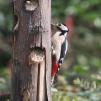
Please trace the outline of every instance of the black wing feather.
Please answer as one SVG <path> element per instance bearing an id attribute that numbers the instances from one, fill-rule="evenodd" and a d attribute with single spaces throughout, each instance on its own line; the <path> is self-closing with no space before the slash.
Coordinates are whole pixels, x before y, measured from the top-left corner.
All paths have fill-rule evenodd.
<path id="1" fill-rule="evenodd" d="M 61 53 L 59 61 L 60 66 L 63 62 L 67 51 L 67 41 L 66 38 L 61 47 Z"/>

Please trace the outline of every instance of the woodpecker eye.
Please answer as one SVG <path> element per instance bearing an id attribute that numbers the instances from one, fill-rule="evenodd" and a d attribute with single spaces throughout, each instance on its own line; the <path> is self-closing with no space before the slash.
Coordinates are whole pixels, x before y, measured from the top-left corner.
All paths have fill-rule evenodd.
<path id="1" fill-rule="evenodd" d="M 61 24 L 57 24 L 57 28 L 61 30 L 62 24 L 60 23 Z"/>

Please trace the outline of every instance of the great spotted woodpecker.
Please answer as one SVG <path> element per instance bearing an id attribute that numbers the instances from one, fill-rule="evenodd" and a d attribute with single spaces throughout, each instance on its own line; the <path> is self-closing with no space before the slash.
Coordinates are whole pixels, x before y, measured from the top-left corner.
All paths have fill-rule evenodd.
<path id="1" fill-rule="evenodd" d="M 67 33 L 69 30 L 66 26 L 62 24 L 58 24 L 57 26 L 57 30 L 56 33 L 53 34 L 52 39 L 52 64 L 51 77 L 51 81 L 53 84 L 54 78 L 60 67 L 63 62 L 68 48 Z"/>

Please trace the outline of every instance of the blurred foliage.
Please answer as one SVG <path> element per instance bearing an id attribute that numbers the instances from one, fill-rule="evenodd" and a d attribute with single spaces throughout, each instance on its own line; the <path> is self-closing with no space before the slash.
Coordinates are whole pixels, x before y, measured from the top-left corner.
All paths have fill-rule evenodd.
<path id="1" fill-rule="evenodd" d="M 62 69 L 61 70 L 58 74 L 57 79 L 57 81 L 55 81 L 54 86 L 57 90 L 57 92 L 54 92 L 53 97 L 53 101 L 56 101 L 58 98 L 58 101 L 101 101 L 100 93 L 101 91 L 101 53 L 100 55 L 101 49 L 101 15 L 100 11 L 101 7 L 100 8 L 101 2 L 101 0 L 83 0 L 85 1 L 79 0 L 63 0 L 59 1 L 57 0 L 53 0 L 52 3 L 52 17 L 66 23 L 66 18 L 67 20 L 70 15 L 72 17 L 74 22 L 74 26 L 72 26 L 73 34 L 72 38 L 69 44 L 70 48 L 67 55 L 65 62 Z M 70 63 L 71 63 L 71 65 L 67 65 Z"/>
<path id="2" fill-rule="evenodd" d="M 53 97 L 53 101 L 101 101 L 101 73 L 101 53 L 100 55 L 101 49 L 101 15 L 100 11 L 101 7 L 101 0 L 52 0 L 52 19 L 55 20 L 62 22 L 66 22 L 66 19 L 71 16 L 73 20 L 74 25 L 72 29 L 73 33 L 71 40 L 69 42 L 69 50 L 67 56 L 63 65 L 63 67 L 58 74 L 56 79 L 53 85 L 52 91 Z M 8 69 L 5 69 L 5 68 L 9 62 L 10 58 L 11 58 L 10 45 L 7 44 L 8 37 L 12 35 L 13 18 L 12 15 L 12 1 L 8 0 L 0 0 L 0 93 L 5 91 L 8 92 L 10 88 L 9 73 Z"/>
<path id="3" fill-rule="evenodd" d="M 56 91 L 58 92 L 53 92 L 54 96 L 53 97 L 53 101 L 101 101 L 101 96 L 100 98 L 101 94 L 100 91 L 89 91 L 76 93 L 76 94 L 71 92 L 63 93 L 65 92 Z"/>

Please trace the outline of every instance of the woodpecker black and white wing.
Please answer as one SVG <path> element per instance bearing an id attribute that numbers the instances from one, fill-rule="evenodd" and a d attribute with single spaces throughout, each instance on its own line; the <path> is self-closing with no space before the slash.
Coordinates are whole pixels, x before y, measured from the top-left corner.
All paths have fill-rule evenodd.
<path id="1" fill-rule="evenodd" d="M 61 52 L 59 62 L 60 67 L 63 62 L 67 52 L 68 48 L 68 43 L 66 38 L 61 47 Z"/>

